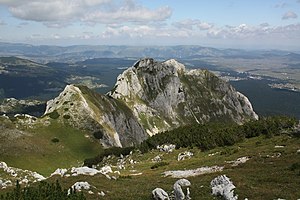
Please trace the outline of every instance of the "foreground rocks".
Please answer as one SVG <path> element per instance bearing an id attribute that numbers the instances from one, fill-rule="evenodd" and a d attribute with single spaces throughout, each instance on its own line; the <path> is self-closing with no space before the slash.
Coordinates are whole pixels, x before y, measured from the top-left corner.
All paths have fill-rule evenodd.
<path id="1" fill-rule="evenodd" d="M 236 188 L 230 180 L 226 175 L 222 175 L 217 177 L 211 181 L 212 195 L 219 196 L 220 196 L 225 200 L 237 200 L 238 198 L 238 196 L 234 194 L 234 189 Z"/>
<path id="2" fill-rule="evenodd" d="M 168 194 L 164 190 L 160 188 L 157 188 L 152 191 L 152 195 L 154 200 L 168 200 L 170 199 Z"/>
<path id="3" fill-rule="evenodd" d="M 171 195 L 170 196 L 172 197 L 169 197 L 168 193 L 162 189 L 160 188 L 156 188 L 152 191 L 152 195 L 153 199 L 158 200 L 167 200 L 171 199 L 178 200 L 190 200 L 190 193 L 189 186 L 191 186 L 191 182 L 186 179 L 178 179 L 173 186 L 173 191 Z"/>
<path id="4" fill-rule="evenodd" d="M 20 184 L 27 184 L 39 181 L 45 180 L 46 178 L 40 174 L 39 173 L 28 170 L 25 170 L 18 168 L 8 166 L 5 162 L 0 162 L 0 173 L 2 172 L 5 178 L 2 178 L 0 175 L 0 188 L 5 188 L 11 186 L 12 186 L 18 179 Z"/>
<path id="5" fill-rule="evenodd" d="M 174 190 L 175 200 L 188 200 L 192 199 L 190 197 L 190 192 L 188 187 L 191 186 L 190 180 L 189 182 L 187 179 L 181 179 L 177 181 L 176 181 L 173 187 Z M 183 187 L 187 188 L 186 189 L 186 193 L 184 193 Z"/>

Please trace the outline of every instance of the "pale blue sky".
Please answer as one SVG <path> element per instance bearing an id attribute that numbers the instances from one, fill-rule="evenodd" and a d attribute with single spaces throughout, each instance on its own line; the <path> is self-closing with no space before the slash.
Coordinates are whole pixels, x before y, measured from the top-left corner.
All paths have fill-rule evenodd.
<path id="1" fill-rule="evenodd" d="M 0 42 L 20 42 L 38 45 L 42 44 L 69 45 L 81 44 L 110 45 L 188 45 L 192 44 L 206 46 L 233 48 L 252 48 L 300 50 L 300 0 L 0 0 Z"/>

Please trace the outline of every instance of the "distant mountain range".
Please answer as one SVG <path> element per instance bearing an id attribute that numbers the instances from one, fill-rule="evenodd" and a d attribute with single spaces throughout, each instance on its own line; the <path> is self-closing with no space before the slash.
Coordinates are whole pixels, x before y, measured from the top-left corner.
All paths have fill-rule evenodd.
<path id="1" fill-rule="evenodd" d="M 21 56 L 44 63 L 57 61 L 58 62 L 72 62 L 81 61 L 92 58 L 133 58 L 152 57 L 157 59 L 184 58 L 191 59 L 205 57 L 221 57 L 244 58 L 257 58 L 275 56 L 287 56 L 292 58 L 290 59 L 299 58 L 300 55 L 295 52 L 282 51 L 278 50 L 252 50 L 230 49 L 219 49 L 215 48 L 189 45 L 169 46 L 115 46 L 99 45 L 95 46 L 91 45 L 78 45 L 62 47 L 63 46 L 52 46 L 46 45 L 36 46 L 27 44 L 15 43 L 0 43 L 0 56 Z"/>

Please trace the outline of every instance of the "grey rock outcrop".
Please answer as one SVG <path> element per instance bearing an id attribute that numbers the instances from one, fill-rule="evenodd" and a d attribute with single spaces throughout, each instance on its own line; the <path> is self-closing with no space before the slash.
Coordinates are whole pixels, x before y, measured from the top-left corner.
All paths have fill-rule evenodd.
<path id="1" fill-rule="evenodd" d="M 174 190 L 175 200 L 188 200 L 192 199 L 190 197 L 190 192 L 188 186 L 192 185 L 191 184 L 190 181 L 189 181 L 186 179 L 178 179 L 180 180 L 176 181 L 173 187 Z M 184 192 L 182 188 L 183 187 L 187 187 L 186 192 L 186 194 L 184 194 Z"/>
<path id="2" fill-rule="evenodd" d="M 163 189 L 159 188 L 155 188 L 152 192 L 153 199 L 158 200 L 168 200 L 170 199 L 168 194 Z"/>
<path id="3" fill-rule="evenodd" d="M 237 200 L 238 198 L 238 196 L 236 195 L 234 195 L 234 189 L 236 188 L 230 180 L 226 175 L 222 175 L 217 177 L 211 181 L 212 193 L 214 195 L 218 196 L 222 196 L 223 199 L 228 200 Z"/>
<path id="4" fill-rule="evenodd" d="M 159 151 L 164 152 L 170 153 L 174 151 L 176 147 L 176 145 L 172 144 L 162 144 L 164 145 L 159 145 L 156 147 Z"/>
<path id="5" fill-rule="evenodd" d="M 191 158 L 193 155 L 193 153 L 188 151 L 184 151 L 186 152 L 182 152 L 178 154 L 177 159 L 179 161 Z"/>

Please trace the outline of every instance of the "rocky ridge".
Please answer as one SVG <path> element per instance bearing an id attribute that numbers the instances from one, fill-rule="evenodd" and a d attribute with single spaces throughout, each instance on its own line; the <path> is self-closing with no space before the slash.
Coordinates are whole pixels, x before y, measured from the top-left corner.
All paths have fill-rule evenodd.
<path id="1" fill-rule="evenodd" d="M 135 117 L 133 116 L 128 108 L 120 102 L 103 95 L 93 92 L 86 87 L 82 86 L 67 85 L 63 92 L 61 92 L 59 96 L 52 100 L 48 101 L 45 113 L 45 116 L 53 116 L 63 122 L 70 124 L 75 127 L 86 130 L 94 134 L 95 137 L 105 146 L 131 146 L 142 141 L 147 138 L 147 136 L 144 130 Z"/>
<path id="2" fill-rule="evenodd" d="M 253 110 L 250 102 L 245 96 L 238 92 L 230 85 L 207 70 L 187 70 L 184 65 L 173 59 L 162 62 L 158 62 L 150 58 L 145 58 L 138 61 L 118 76 L 117 81 L 113 89 L 106 95 L 101 95 L 94 92 L 83 86 L 67 85 L 63 92 L 56 98 L 47 102 L 47 106 L 45 116 L 53 116 L 64 123 L 87 130 L 92 133 L 96 133 L 97 137 L 104 146 L 128 146 L 140 143 L 149 136 L 187 124 L 198 123 L 204 123 L 210 121 L 232 121 L 240 124 L 248 120 L 257 119 L 257 116 Z"/>

